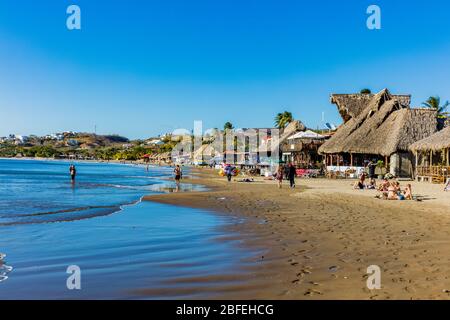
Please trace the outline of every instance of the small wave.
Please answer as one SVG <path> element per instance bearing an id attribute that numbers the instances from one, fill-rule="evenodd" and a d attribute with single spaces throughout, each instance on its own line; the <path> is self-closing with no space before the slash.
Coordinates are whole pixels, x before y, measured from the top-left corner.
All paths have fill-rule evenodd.
<path id="1" fill-rule="evenodd" d="M 7 276 L 13 269 L 13 267 L 5 264 L 6 263 L 2 260 L 6 257 L 6 254 L 0 253 L 0 258 L 1 256 L 0 263 L 0 282 L 4 281 L 8 279 L 8 276 Z"/>
<path id="2" fill-rule="evenodd" d="M 138 190 L 142 191 L 146 191 L 150 190 L 150 189 L 153 184 L 137 186 L 128 185 L 114 184 L 105 184 L 97 183 L 99 184 L 91 183 L 87 184 L 87 183 L 82 184 L 80 183 L 81 186 L 85 185 L 84 186 L 92 188 L 103 187 L 114 188 L 121 189 Z"/>
<path id="3" fill-rule="evenodd" d="M 0 226 L 8 226 L 26 224 L 46 223 L 61 222 L 67 222 L 109 215 L 120 211 L 125 207 L 134 205 L 141 202 L 141 197 L 139 200 L 132 202 L 118 205 L 104 206 L 87 206 L 75 208 L 53 211 L 42 212 L 27 214 L 11 214 L 0 216 L 0 218 L 4 218 L 8 219 L 15 218 L 15 220 L 6 222 L 0 222 Z M 40 217 L 42 219 L 35 219 Z M 74 213 L 80 213 L 78 214 L 72 214 Z"/>
<path id="4" fill-rule="evenodd" d="M 0 274 L 6 275 L 5 274 L 10 272 L 14 269 L 12 268 L 14 267 L 6 265 L 2 264 L 4 265 L 0 265 Z"/>
<path id="5" fill-rule="evenodd" d="M 42 216 L 47 215 L 52 215 L 56 214 L 67 213 L 83 211 L 95 209 L 101 209 L 116 208 L 121 207 L 116 205 L 117 206 L 88 206 L 75 208 L 67 209 L 52 211 L 42 212 L 27 214 L 12 214 L 4 215 L 0 216 L 2 218 L 26 217 Z"/>

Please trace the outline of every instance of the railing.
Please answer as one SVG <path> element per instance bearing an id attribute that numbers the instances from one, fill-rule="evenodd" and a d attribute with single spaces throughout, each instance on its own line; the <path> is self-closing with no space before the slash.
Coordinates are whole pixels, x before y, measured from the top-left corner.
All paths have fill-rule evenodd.
<path id="1" fill-rule="evenodd" d="M 434 183 L 440 184 L 445 183 L 445 182 L 449 177 L 450 179 L 450 166 L 418 166 L 417 169 L 417 177 L 418 181 L 428 181 Z"/>
<path id="2" fill-rule="evenodd" d="M 418 166 L 417 169 L 417 175 L 420 176 L 427 176 L 431 177 L 433 176 L 450 177 L 450 166 Z"/>

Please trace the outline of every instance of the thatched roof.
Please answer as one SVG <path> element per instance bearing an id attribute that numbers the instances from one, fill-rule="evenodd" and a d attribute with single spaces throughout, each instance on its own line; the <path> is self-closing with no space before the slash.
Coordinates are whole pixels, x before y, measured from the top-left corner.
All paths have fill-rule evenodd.
<path id="1" fill-rule="evenodd" d="M 294 120 L 285 128 L 282 130 L 280 130 L 279 137 L 279 142 L 280 144 L 284 142 L 290 137 L 294 134 L 300 131 L 305 131 L 306 127 L 302 122 L 298 120 Z M 275 145 L 271 148 L 274 149 Z"/>
<path id="2" fill-rule="evenodd" d="M 287 125 L 286 128 L 279 130 L 278 142 L 274 136 L 274 132 L 275 128 L 271 128 L 272 138 L 267 140 L 265 144 L 260 144 L 258 150 L 260 152 L 273 152 L 277 150 L 280 146 L 282 144 L 287 141 L 287 139 L 296 133 L 302 131 L 306 131 L 306 126 L 302 122 L 298 120 L 294 120 Z"/>
<path id="3" fill-rule="evenodd" d="M 344 153 L 374 154 L 388 156 L 398 151 L 408 151 L 409 146 L 415 142 L 429 136 L 435 132 L 437 127 L 436 112 L 428 109 L 412 109 L 408 106 L 404 105 L 393 96 L 386 89 L 372 97 L 366 108 L 356 117 L 351 119 L 340 127 L 332 137 L 319 148 L 319 153 L 323 154 Z"/>
<path id="4" fill-rule="evenodd" d="M 339 112 L 345 123 L 352 118 L 358 117 L 361 113 L 368 105 L 371 100 L 374 96 L 373 94 L 331 94 L 330 99 L 331 103 L 336 104 Z M 398 100 L 402 105 L 410 107 L 411 95 L 393 95 L 392 98 Z"/>
<path id="5" fill-rule="evenodd" d="M 439 151 L 445 149 L 450 148 L 450 127 L 447 127 L 442 130 L 426 138 L 416 142 L 410 146 L 410 151 Z"/>
<path id="6" fill-rule="evenodd" d="M 161 160 L 166 159 L 171 159 L 172 155 L 171 156 L 171 152 L 166 152 L 159 154 L 157 157 L 157 159 Z"/>
<path id="7" fill-rule="evenodd" d="M 213 158 L 216 154 L 220 153 L 216 151 L 212 144 L 202 144 L 198 149 L 193 152 L 193 159 L 196 160 L 202 160 L 205 158 Z"/>

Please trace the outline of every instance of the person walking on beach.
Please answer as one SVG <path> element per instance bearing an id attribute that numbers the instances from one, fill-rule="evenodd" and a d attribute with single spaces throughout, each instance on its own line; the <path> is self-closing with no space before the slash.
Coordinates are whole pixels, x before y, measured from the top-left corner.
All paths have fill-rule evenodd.
<path id="1" fill-rule="evenodd" d="M 178 165 L 177 164 L 174 170 L 174 176 L 176 184 L 176 189 L 178 192 L 179 188 L 180 180 L 181 180 L 182 176 L 182 171 L 180 166 Z"/>
<path id="2" fill-rule="evenodd" d="M 282 165 L 279 165 L 276 175 L 276 178 L 278 182 L 278 188 L 281 189 L 282 187 L 283 178 L 284 174 L 284 169 Z"/>
<path id="3" fill-rule="evenodd" d="M 375 171 L 376 165 L 375 160 L 371 160 L 367 165 L 369 173 L 369 178 L 371 179 L 375 179 Z"/>
<path id="4" fill-rule="evenodd" d="M 228 182 L 231 182 L 233 168 L 232 167 L 230 164 L 226 164 L 225 168 L 224 170 L 227 177 Z"/>
<path id="5" fill-rule="evenodd" d="M 76 182 L 75 181 L 76 175 L 76 169 L 74 165 L 71 165 L 69 169 L 69 171 L 71 178 L 72 183 Z"/>
<path id="6" fill-rule="evenodd" d="M 284 175 L 286 180 L 289 180 L 289 165 L 285 166 L 284 167 Z"/>
<path id="7" fill-rule="evenodd" d="M 296 170 L 292 163 L 291 164 L 290 162 L 289 167 L 288 175 L 290 183 L 290 188 L 295 188 L 295 182 Z"/>

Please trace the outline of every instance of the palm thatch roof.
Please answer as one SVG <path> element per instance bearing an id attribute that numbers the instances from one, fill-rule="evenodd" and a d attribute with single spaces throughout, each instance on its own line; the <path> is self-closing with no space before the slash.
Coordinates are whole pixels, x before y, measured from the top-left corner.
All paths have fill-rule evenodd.
<path id="1" fill-rule="evenodd" d="M 269 139 L 265 139 L 264 143 L 260 143 L 258 150 L 260 152 L 274 152 L 279 149 L 280 146 L 287 141 L 287 139 L 296 133 L 302 131 L 306 131 L 306 126 L 302 122 L 298 120 L 294 120 L 287 125 L 286 128 L 279 130 L 279 134 L 277 138 L 274 133 L 275 128 L 271 128 L 271 133 Z"/>
<path id="2" fill-rule="evenodd" d="M 339 128 L 334 135 L 319 148 L 319 153 L 324 154 L 346 153 L 365 154 L 372 154 L 388 156 L 399 151 L 408 151 L 409 146 L 413 143 L 427 137 L 436 132 L 437 127 L 436 112 L 428 109 L 412 109 L 408 106 L 403 105 L 401 101 L 392 96 L 386 88 L 384 90 L 373 96 L 366 107 L 360 113 L 357 117 L 353 117 Z"/>
<path id="3" fill-rule="evenodd" d="M 159 154 L 157 157 L 158 160 L 164 160 L 171 159 L 172 157 L 171 152 L 166 152 Z"/>
<path id="4" fill-rule="evenodd" d="M 439 151 L 445 149 L 450 148 L 450 127 L 447 127 L 442 130 L 426 138 L 416 142 L 410 146 L 410 150 L 415 152 L 416 151 Z"/>
<path id="5" fill-rule="evenodd" d="M 306 127 L 302 122 L 298 120 L 294 120 L 285 128 L 282 130 L 280 130 L 279 143 L 283 143 L 290 137 L 294 134 L 300 131 L 305 131 Z M 272 146 L 272 150 L 273 148 L 277 146 Z"/>
<path id="6" fill-rule="evenodd" d="M 330 99 L 331 103 L 336 105 L 341 116 L 345 122 L 349 121 L 351 118 L 355 118 L 359 116 L 368 105 L 374 96 L 373 94 L 331 94 Z M 411 95 L 393 95 L 392 98 L 398 100 L 402 105 L 410 107 Z"/>
<path id="7" fill-rule="evenodd" d="M 217 154 L 220 153 L 216 151 L 212 144 L 202 144 L 198 149 L 193 152 L 193 159 L 196 160 L 201 160 L 211 158 Z"/>

